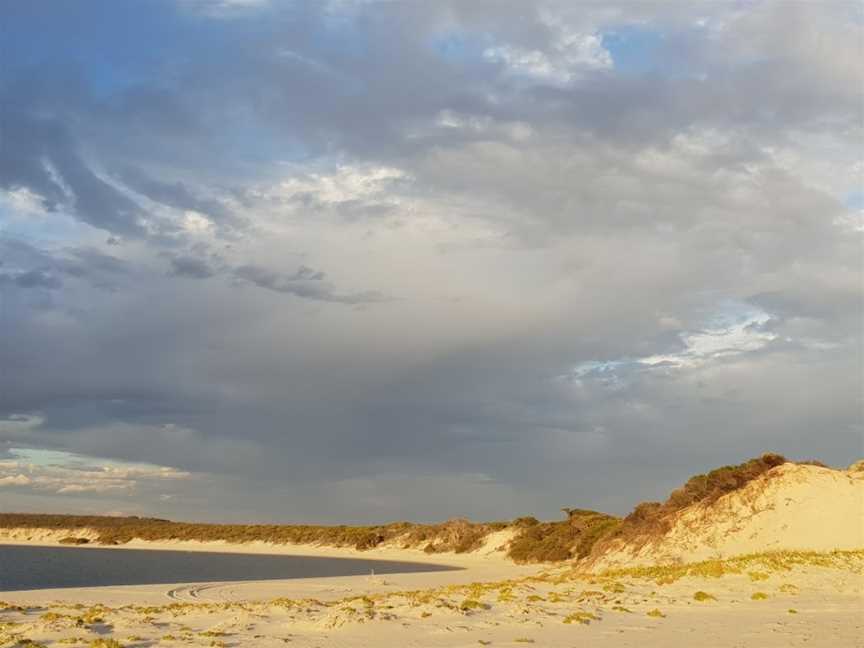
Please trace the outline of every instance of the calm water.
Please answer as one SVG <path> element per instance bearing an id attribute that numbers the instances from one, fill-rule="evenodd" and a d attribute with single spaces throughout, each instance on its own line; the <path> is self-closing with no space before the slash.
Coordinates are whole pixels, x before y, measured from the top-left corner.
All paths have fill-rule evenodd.
<path id="1" fill-rule="evenodd" d="M 442 571 L 454 568 L 444 566 L 405 562 L 296 556 L 250 555 L 223 553 L 58 547 L 0 546 L 0 591 L 67 587 L 214 582 L 359 575 L 396 573 Z"/>

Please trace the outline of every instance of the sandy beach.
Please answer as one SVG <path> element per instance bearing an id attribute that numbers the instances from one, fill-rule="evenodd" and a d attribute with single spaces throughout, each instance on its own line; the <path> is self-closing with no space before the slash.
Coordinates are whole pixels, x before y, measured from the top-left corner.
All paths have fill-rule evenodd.
<path id="1" fill-rule="evenodd" d="M 392 540 L 367 550 L 330 546 L 217 541 L 148 541 L 136 539 L 108 550 L 181 551 L 385 560 L 449 566 L 451 570 L 272 580 L 71 588 L 0 592 L 0 647 L 76 645 L 107 648 L 122 646 L 224 646 L 375 647 L 560 646 L 708 647 L 864 646 L 864 555 L 861 521 L 864 510 L 864 473 L 859 462 L 846 471 L 784 462 L 718 498 L 700 501 L 671 514 L 664 534 L 617 536 L 600 549 L 599 558 L 519 565 L 507 556 L 516 527 L 493 532 L 474 551 L 431 553 Z M 0 544 L 66 548 L 66 552 L 100 549 L 98 529 L 78 528 L 73 534 L 91 544 L 68 549 L 69 528 L 8 527 L 0 530 Z"/>
<path id="2" fill-rule="evenodd" d="M 446 572 L 248 582 L 63 589 L 2 593 L 2 646 L 26 645 L 24 639 L 44 645 L 89 645 L 101 638 L 113 638 L 123 646 L 295 646 L 310 647 L 411 646 L 450 647 L 487 645 L 598 646 L 864 646 L 864 552 L 778 554 L 708 563 L 690 570 L 677 567 L 658 572 L 632 570 L 619 573 L 582 574 L 570 566 L 515 566 L 496 551 L 429 556 L 420 551 L 389 548 L 360 552 L 347 549 L 232 545 L 224 543 L 133 543 L 128 548 L 143 549 L 295 554 L 315 556 L 377 558 L 451 565 L 460 569 Z M 48 547 L 53 541 L 45 537 L 30 542 Z"/>

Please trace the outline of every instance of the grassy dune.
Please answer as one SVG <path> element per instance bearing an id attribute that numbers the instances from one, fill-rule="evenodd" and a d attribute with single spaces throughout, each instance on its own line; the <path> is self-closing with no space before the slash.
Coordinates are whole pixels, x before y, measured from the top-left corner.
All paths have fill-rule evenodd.
<path id="1" fill-rule="evenodd" d="M 185 523 L 155 518 L 19 514 L 0 514 L 0 529 L 37 529 L 67 533 L 61 542 L 68 544 L 122 545 L 134 539 L 149 541 L 219 541 L 241 544 L 255 542 L 278 544 L 309 544 L 366 550 L 381 546 L 421 549 L 430 554 L 450 552 L 467 553 L 482 547 L 493 533 L 508 530 L 512 532 L 506 547 L 507 557 L 518 563 L 543 563 L 597 557 L 613 542 L 639 544 L 666 534 L 677 513 L 695 504 L 708 504 L 727 494 L 742 488 L 775 467 L 789 462 L 785 457 L 775 454 L 766 454 L 738 465 L 721 467 L 706 474 L 694 476 L 662 502 L 642 502 L 624 519 L 590 510 L 564 509 L 568 519 L 544 523 L 532 517 L 522 517 L 512 521 L 477 523 L 462 519 L 433 524 L 402 522 L 368 526 L 272 525 L 240 525 Z"/>

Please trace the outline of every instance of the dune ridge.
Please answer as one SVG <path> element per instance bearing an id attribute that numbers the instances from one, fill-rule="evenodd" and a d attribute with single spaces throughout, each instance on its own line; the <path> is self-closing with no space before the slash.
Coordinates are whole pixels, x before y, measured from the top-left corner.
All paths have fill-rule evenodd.
<path id="1" fill-rule="evenodd" d="M 368 546 L 328 546 L 321 535 L 302 545 L 248 539 L 263 530 L 255 527 L 206 527 L 212 538 L 190 539 L 203 528 L 164 521 L 94 519 L 5 515 L 0 520 L 0 542 L 52 544 L 126 538 L 118 547 L 296 553 L 418 559 L 459 565 L 459 571 L 238 583 L 211 583 L 8 592 L 0 603 L 0 646 L 81 645 L 102 648 L 186 645 L 211 647 L 292 645 L 300 647 L 423 646 L 445 648 L 468 645 L 572 647 L 573 643 L 613 648 L 683 645 L 705 648 L 731 644 L 777 648 L 793 645 L 864 647 L 864 461 L 840 471 L 813 463 L 794 464 L 777 455 L 767 455 L 694 477 L 662 503 L 643 503 L 624 519 L 570 508 L 566 522 L 542 523 L 530 518 L 485 527 L 462 521 L 411 528 Z M 300 527 L 304 532 L 342 538 L 364 537 L 370 528 Z M 569 555 L 540 567 L 514 563 L 513 547 L 541 556 Z M 217 538 L 226 529 L 247 538 L 244 543 Z M 146 529 L 151 539 L 136 538 L 131 524 Z"/>
<path id="2" fill-rule="evenodd" d="M 665 501 L 641 503 L 624 519 L 590 510 L 565 508 L 566 520 L 543 522 L 527 516 L 507 522 L 476 523 L 460 518 L 436 524 L 400 522 L 374 526 L 242 525 L 184 523 L 152 518 L 0 513 L 0 542 L 143 547 L 165 548 L 166 544 L 206 550 L 273 551 L 280 554 L 295 548 L 332 548 L 358 551 L 419 552 L 430 555 L 477 554 L 523 564 L 576 561 L 586 569 L 603 569 L 651 564 L 692 562 L 769 551 L 822 551 L 864 549 L 864 461 L 858 461 L 845 470 L 833 469 L 816 462 L 795 463 L 770 453 L 735 466 L 727 466 L 692 478 Z"/>
<path id="3" fill-rule="evenodd" d="M 818 465 L 784 463 L 774 466 L 739 488 L 709 501 L 701 501 L 672 512 L 660 522 L 664 523 L 660 532 L 650 526 L 625 538 L 613 537 L 597 546 L 589 564 L 592 569 L 602 570 L 615 567 L 675 563 L 689 563 L 712 559 L 725 559 L 743 555 L 769 551 L 824 551 L 864 549 L 864 472 L 859 461 L 847 470 L 837 470 Z"/>

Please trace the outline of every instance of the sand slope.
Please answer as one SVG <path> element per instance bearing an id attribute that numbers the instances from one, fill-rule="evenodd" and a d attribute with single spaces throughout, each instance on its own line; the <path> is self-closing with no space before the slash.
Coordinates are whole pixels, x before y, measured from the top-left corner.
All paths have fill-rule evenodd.
<path id="1" fill-rule="evenodd" d="M 671 529 L 664 536 L 611 542 L 604 554 L 591 563 L 594 569 L 628 566 L 690 562 L 770 551 L 823 551 L 864 549 L 864 470 L 837 470 L 816 466 L 787 463 L 773 468 L 737 491 L 730 493 L 707 505 L 696 504 L 677 513 L 671 523 Z"/>

